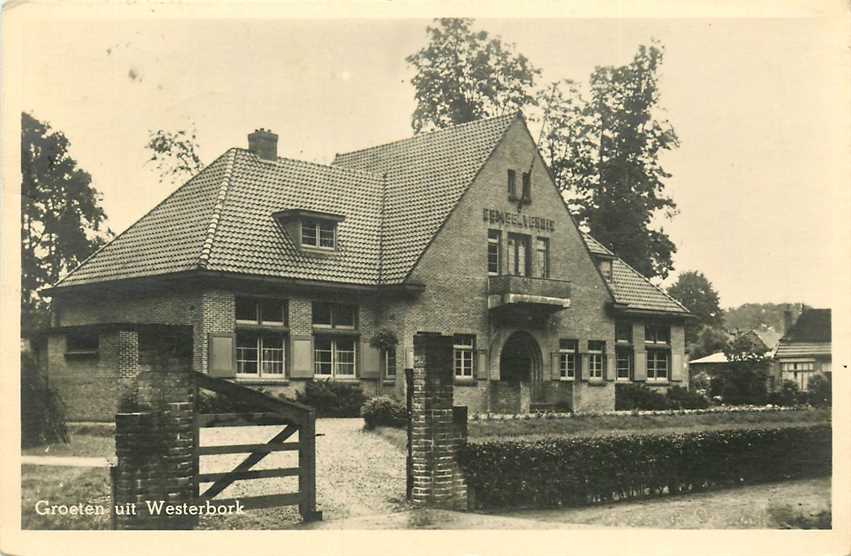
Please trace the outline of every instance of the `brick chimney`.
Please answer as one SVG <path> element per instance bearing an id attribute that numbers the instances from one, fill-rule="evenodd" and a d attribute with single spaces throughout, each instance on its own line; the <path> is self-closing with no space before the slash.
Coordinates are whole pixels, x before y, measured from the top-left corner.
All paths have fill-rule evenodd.
<path id="1" fill-rule="evenodd" d="M 248 147 L 249 151 L 255 154 L 261 159 L 274 161 L 277 160 L 277 147 L 278 135 L 266 129 L 261 128 L 256 130 L 248 135 Z"/>
<path id="2" fill-rule="evenodd" d="M 783 312 L 783 319 L 784 323 L 783 328 L 783 335 L 785 336 L 791 329 L 795 321 L 791 307 L 787 305 L 787 308 Z"/>

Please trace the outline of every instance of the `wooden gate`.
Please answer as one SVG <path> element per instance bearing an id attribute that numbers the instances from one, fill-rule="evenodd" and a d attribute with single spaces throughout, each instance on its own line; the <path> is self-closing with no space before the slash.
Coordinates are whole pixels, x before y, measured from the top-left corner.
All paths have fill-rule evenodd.
<path id="1" fill-rule="evenodd" d="M 298 476 L 298 492 L 273 494 L 238 498 L 245 509 L 256 509 L 289 505 L 298 505 L 303 521 L 322 520 L 322 513 L 316 510 L 315 410 L 309 406 L 272 397 L 247 387 L 194 371 L 197 401 L 199 388 L 213 391 L 233 401 L 256 407 L 260 412 L 217 414 L 195 414 L 196 464 L 200 468 L 200 456 L 247 453 L 247 457 L 231 471 L 222 473 L 201 473 L 196 468 L 195 479 L 195 496 L 202 501 L 208 500 L 216 506 L 236 504 L 237 499 L 214 499 L 219 494 L 236 481 L 242 480 Z M 213 427 L 268 425 L 285 425 L 282 430 L 264 444 L 248 444 L 200 446 L 200 427 Z M 254 470 L 250 469 L 270 453 L 282 451 L 298 451 L 298 467 Z M 204 492 L 200 492 L 200 483 L 212 483 Z M 297 432 L 298 442 L 286 442 Z"/>

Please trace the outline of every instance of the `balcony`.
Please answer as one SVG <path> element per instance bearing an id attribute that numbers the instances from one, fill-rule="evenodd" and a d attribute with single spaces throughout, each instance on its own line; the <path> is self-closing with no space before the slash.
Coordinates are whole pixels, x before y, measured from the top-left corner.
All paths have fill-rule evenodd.
<path id="1" fill-rule="evenodd" d="M 489 276 L 488 287 L 488 309 L 492 310 L 509 307 L 537 309 L 547 311 L 556 311 L 570 306 L 570 282 L 562 280 L 546 279 L 509 275 Z"/>

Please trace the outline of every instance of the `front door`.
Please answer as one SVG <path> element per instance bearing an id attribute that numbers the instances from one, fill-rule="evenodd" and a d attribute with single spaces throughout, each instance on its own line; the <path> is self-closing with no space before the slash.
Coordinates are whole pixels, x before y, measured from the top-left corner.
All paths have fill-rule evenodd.
<path id="1" fill-rule="evenodd" d="M 500 373 L 501 381 L 518 387 L 520 393 L 527 389 L 530 403 L 535 403 L 544 400 L 543 374 L 541 352 L 536 341 L 528 332 L 519 331 L 512 334 L 506 341 L 501 352 L 500 363 Z M 521 401 L 521 407 L 525 405 Z"/>

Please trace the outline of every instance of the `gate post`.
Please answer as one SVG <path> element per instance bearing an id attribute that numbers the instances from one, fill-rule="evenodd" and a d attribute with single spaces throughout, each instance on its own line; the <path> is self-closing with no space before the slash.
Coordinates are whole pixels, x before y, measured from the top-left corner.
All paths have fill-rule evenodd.
<path id="1" fill-rule="evenodd" d="M 301 498 L 299 506 L 299 511 L 304 522 L 322 521 L 322 512 L 316 511 L 316 493 L 315 444 L 316 440 L 315 427 L 315 410 L 311 409 L 307 418 L 299 426 L 299 465 L 300 469 L 299 478 L 299 491 Z"/>
<path id="2" fill-rule="evenodd" d="M 452 337 L 418 333 L 414 338 L 414 362 L 411 410 L 412 492 L 413 505 L 421 507 L 434 507 L 467 510 L 467 488 L 457 461 L 457 456 L 462 440 L 453 418 L 453 394 L 454 382 Z"/>

